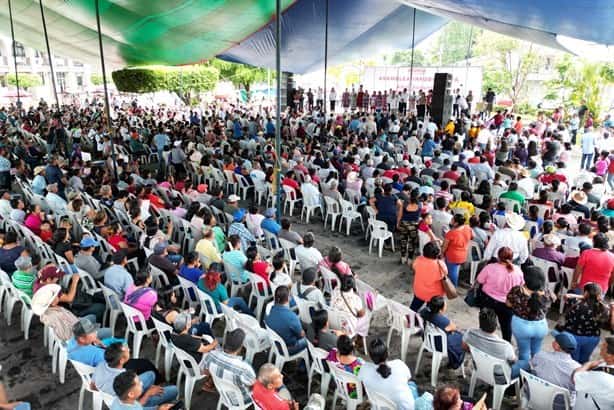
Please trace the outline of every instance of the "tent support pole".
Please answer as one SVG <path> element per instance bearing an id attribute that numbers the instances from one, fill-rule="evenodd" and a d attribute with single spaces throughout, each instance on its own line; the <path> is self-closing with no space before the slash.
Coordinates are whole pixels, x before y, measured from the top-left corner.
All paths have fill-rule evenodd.
<path id="1" fill-rule="evenodd" d="M 324 53 L 324 76 L 323 105 L 322 110 L 325 115 L 327 111 L 327 77 L 328 55 L 328 37 L 329 15 L 329 0 L 325 0 L 325 30 Z M 325 118 L 325 127 L 326 125 L 326 115 Z"/>
<path id="2" fill-rule="evenodd" d="M 276 113 L 275 136 L 275 146 L 276 158 L 275 165 L 277 169 L 276 176 L 276 183 L 277 195 L 276 206 L 277 220 L 280 221 L 282 212 L 281 195 L 282 190 L 281 183 L 281 108 L 281 82 L 282 78 L 281 67 L 281 0 L 276 0 L 276 20 L 275 24 L 276 38 Z"/>
<path id="3" fill-rule="evenodd" d="M 105 101 L 105 108 L 107 132 L 108 132 L 110 136 L 112 161 L 113 163 L 114 180 L 118 182 L 116 155 L 114 147 L 114 133 L 112 128 L 109 99 L 106 75 L 106 71 L 102 38 L 100 21 L 99 0 L 95 0 L 96 16 L 97 27 L 99 48 L 101 63 L 103 81 L 103 85 Z"/>
<path id="4" fill-rule="evenodd" d="M 465 91 L 466 94 L 468 90 L 468 84 L 467 86 L 468 78 L 468 72 L 470 63 L 469 60 L 471 56 L 472 42 L 473 30 L 473 26 L 471 26 L 470 31 L 469 41 L 467 51 L 467 53 L 465 57 L 466 62 L 465 83 L 464 81 Z"/>
<path id="5" fill-rule="evenodd" d="M 51 53 L 49 42 L 47 29 L 46 22 L 42 0 L 39 0 L 40 11 L 41 15 L 47 52 L 50 69 L 51 79 L 54 95 L 56 102 L 56 108 L 59 113 L 60 108 L 56 85 L 55 74 L 53 66 L 53 59 Z"/>
<path id="6" fill-rule="evenodd" d="M 19 79 L 17 62 L 16 49 L 15 35 L 14 30 L 14 25 L 12 11 L 12 1 L 8 0 L 10 23 L 12 41 L 12 45 L 14 65 L 16 81 L 17 92 L 17 96 L 18 116 L 21 117 L 21 98 L 19 86 Z"/>
<path id="7" fill-rule="evenodd" d="M 416 10 L 415 6 L 413 10 L 412 31 L 411 53 L 410 74 L 409 89 L 409 93 L 412 93 L 413 79 L 414 58 L 415 38 L 415 34 L 416 14 Z"/>

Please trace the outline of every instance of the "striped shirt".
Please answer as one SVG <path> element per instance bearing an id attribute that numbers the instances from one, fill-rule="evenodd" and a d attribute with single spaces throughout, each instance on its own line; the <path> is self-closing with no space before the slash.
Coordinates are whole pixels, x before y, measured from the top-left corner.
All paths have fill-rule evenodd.
<path id="1" fill-rule="evenodd" d="M 33 286 L 36 276 L 34 273 L 17 270 L 13 273 L 12 278 L 12 282 L 14 286 L 17 290 L 21 291 L 26 294 L 31 298 L 33 294 Z"/>
<path id="2" fill-rule="evenodd" d="M 220 378 L 231 382 L 240 389 L 243 396 L 244 403 L 251 403 L 251 398 L 250 389 L 256 380 L 256 376 L 254 371 L 250 364 L 246 362 L 239 356 L 232 355 L 220 350 L 215 350 L 206 355 L 200 364 L 201 369 L 207 369 L 212 374 Z M 231 399 L 233 406 L 239 406 L 239 402 L 233 397 Z"/>

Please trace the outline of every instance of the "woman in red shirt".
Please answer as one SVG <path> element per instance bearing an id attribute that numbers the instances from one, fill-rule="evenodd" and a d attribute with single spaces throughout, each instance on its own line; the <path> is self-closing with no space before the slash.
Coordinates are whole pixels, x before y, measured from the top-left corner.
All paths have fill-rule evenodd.
<path id="1" fill-rule="evenodd" d="M 291 170 L 287 172 L 285 177 L 282 182 L 282 185 L 288 186 L 292 188 L 296 191 L 297 191 L 297 194 L 300 193 L 300 186 L 298 182 L 296 181 L 296 177 L 295 172 Z"/>
<path id="2" fill-rule="evenodd" d="M 270 288 L 270 281 L 269 276 L 273 269 L 272 265 L 262 259 L 260 254 L 258 252 L 257 247 L 251 245 L 246 251 L 247 262 L 245 264 L 244 268 L 248 271 L 253 273 L 261 277 L 265 280 L 268 287 Z M 261 291 L 264 289 L 258 289 Z"/>
<path id="3" fill-rule="evenodd" d="M 458 286 L 458 280 L 460 265 L 466 262 L 469 244 L 473 236 L 472 228 L 465 224 L 465 216 L 462 214 L 455 214 L 452 221 L 451 229 L 446 233 L 442 249 L 442 253 L 445 257 L 446 266 L 448 270 L 448 274 L 455 286 Z"/>

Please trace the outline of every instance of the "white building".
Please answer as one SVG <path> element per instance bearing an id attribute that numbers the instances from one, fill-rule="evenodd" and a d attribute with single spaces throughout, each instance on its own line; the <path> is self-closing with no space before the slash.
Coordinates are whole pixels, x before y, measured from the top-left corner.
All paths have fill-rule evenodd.
<path id="1" fill-rule="evenodd" d="M 88 65 L 72 59 L 53 55 L 54 70 L 56 78 L 57 92 L 61 102 L 69 94 L 76 94 L 86 91 L 91 85 L 92 68 Z M 41 97 L 48 101 L 53 101 L 53 91 L 51 83 L 51 74 L 47 54 L 32 48 L 25 47 L 20 43 L 16 41 L 16 49 L 18 73 L 36 74 L 41 77 L 42 85 L 28 90 L 33 99 L 37 100 Z M 8 84 L 7 75 L 15 73 L 12 43 L 11 38 L 0 36 L 0 96 L 7 95 L 12 95 L 16 93 L 15 87 Z"/>

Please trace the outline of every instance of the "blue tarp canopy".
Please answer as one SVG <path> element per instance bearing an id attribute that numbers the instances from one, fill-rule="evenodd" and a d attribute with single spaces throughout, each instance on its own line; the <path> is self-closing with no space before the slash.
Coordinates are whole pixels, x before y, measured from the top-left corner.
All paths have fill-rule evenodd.
<path id="1" fill-rule="evenodd" d="M 329 23 L 328 50 L 329 65 L 369 57 L 382 52 L 409 48 L 411 43 L 414 7 L 416 11 L 415 32 L 416 44 L 453 19 L 547 46 L 564 49 L 557 39 L 557 34 L 606 45 L 614 44 L 614 0 L 329 0 Z M 274 0 L 100 0 L 102 28 L 107 64 L 113 69 L 125 66 L 152 64 L 180 65 L 194 63 L 216 57 L 257 66 L 275 68 Z M 282 70 L 303 73 L 323 68 L 326 0 L 282 0 Z M 98 57 L 95 12 L 92 0 L 44 0 L 51 50 L 56 54 L 68 56 L 98 66 Z M 12 0 L 16 40 L 40 50 L 45 49 L 38 2 L 31 0 Z M 8 7 L 0 8 L 0 33 L 10 37 Z"/>

